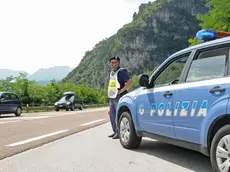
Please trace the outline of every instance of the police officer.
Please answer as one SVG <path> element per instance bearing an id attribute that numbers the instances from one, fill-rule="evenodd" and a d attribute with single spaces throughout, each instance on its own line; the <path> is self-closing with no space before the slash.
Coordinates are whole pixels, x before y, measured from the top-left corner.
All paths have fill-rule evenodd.
<path id="1" fill-rule="evenodd" d="M 112 70 L 110 74 L 110 77 L 108 89 L 108 95 L 110 99 L 109 103 L 110 105 L 110 119 L 112 127 L 114 133 L 108 137 L 112 137 L 114 139 L 118 139 L 119 137 L 116 124 L 115 122 L 116 114 L 116 108 L 119 100 L 122 96 L 128 92 L 127 89 L 131 86 L 132 82 L 132 81 L 126 69 L 120 67 L 120 58 L 116 56 L 110 58 L 110 62 L 111 64 Z"/>

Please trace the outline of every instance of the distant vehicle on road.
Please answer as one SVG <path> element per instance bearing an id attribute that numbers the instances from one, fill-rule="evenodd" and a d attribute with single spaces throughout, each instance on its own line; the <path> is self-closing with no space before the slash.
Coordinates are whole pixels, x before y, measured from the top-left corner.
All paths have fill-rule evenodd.
<path id="1" fill-rule="evenodd" d="M 15 93 L 9 92 L 0 92 L 0 114 L 8 114 L 13 113 L 17 116 L 20 116 L 22 112 L 22 104 L 19 98 Z"/>
<path id="2" fill-rule="evenodd" d="M 65 92 L 60 100 L 58 100 L 55 104 L 55 110 L 58 111 L 61 109 L 66 109 L 67 112 L 69 109 L 73 111 L 77 108 L 81 110 L 83 109 L 83 102 L 79 96 L 77 96 L 75 92 Z"/>

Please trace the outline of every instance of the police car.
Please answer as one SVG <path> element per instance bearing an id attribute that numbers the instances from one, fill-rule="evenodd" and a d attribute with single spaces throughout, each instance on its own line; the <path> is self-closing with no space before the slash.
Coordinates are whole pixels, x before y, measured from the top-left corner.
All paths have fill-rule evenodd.
<path id="1" fill-rule="evenodd" d="M 213 171 L 218 172 L 226 172 L 230 171 L 230 64 L 229 60 L 230 44 L 230 33 L 211 30 L 201 30 L 196 34 L 198 40 L 204 40 L 201 44 L 187 48 L 172 55 L 161 64 L 151 77 L 144 74 L 139 77 L 139 83 L 140 87 L 124 96 L 120 99 L 117 107 L 116 122 L 119 128 L 120 142 L 123 147 L 127 149 L 133 149 L 138 148 L 143 137 L 148 137 L 200 152 L 205 155 L 210 157 Z"/>

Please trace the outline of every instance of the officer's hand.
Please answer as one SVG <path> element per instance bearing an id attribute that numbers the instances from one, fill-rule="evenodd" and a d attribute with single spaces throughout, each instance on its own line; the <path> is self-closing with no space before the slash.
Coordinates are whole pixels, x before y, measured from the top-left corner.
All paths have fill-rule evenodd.
<path id="1" fill-rule="evenodd" d="M 125 90 L 122 89 L 120 90 L 118 90 L 118 94 L 120 94 Z"/>
<path id="2" fill-rule="evenodd" d="M 118 94 L 121 94 L 122 93 L 121 90 L 118 90 Z"/>

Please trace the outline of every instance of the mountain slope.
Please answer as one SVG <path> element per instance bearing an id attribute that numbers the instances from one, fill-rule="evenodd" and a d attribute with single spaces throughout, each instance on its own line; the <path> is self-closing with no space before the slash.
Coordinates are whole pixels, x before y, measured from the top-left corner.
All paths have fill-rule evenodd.
<path id="1" fill-rule="evenodd" d="M 142 4 L 139 8 L 139 12 L 133 14 L 133 21 L 122 28 L 113 36 L 96 44 L 93 50 L 86 52 L 85 55 L 78 66 L 63 79 L 64 82 L 71 81 L 77 84 L 83 84 L 92 87 L 106 87 L 108 80 L 110 67 L 108 61 L 110 56 L 117 55 L 121 57 L 121 62 L 123 67 L 127 68 L 131 75 L 135 75 L 152 70 L 166 59 L 170 55 L 177 51 L 189 46 L 188 39 L 194 36 L 199 29 L 200 29 L 198 20 L 196 18 L 196 14 L 205 14 L 209 11 L 205 5 L 208 0 L 159 0 L 146 4 Z"/>
<path id="2" fill-rule="evenodd" d="M 33 80 L 39 81 L 43 82 L 53 80 L 53 79 L 57 80 L 61 80 L 73 69 L 67 66 L 55 66 L 55 67 L 40 69 L 33 74 L 28 76 L 28 79 Z"/>
<path id="3" fill-rule="evenodd" d="M 13 76 L 14 77 L 19 76 L 20 73 L 27 73 L 24 71 L 20 71 L 8 69 L 0 69 L 0 79 L 6 79 L 8 77 Z"/>

